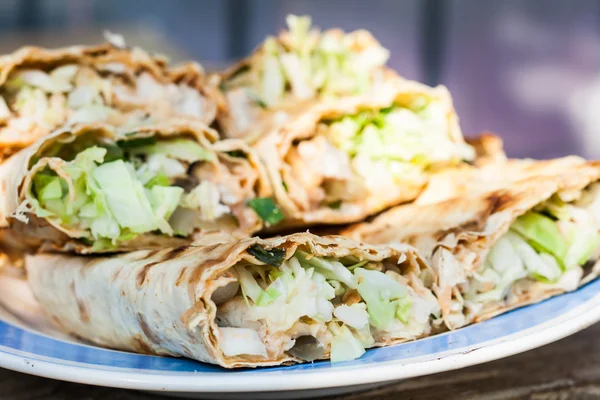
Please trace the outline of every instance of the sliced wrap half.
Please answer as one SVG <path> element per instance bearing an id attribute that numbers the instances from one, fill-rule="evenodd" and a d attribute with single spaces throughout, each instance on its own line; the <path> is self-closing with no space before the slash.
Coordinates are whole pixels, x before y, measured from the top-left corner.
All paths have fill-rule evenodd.
<path id="1" fill-rule="evenodd" d="M 377 92 L 387 82 L 396 78 L 396 74 L 385 67 L 390 53 L 369 32 L 362 30 L 346 33 L 338 29 L 322 31 L 311 29 L 311 18 L 306 16 L 300 17 L 289 15 L 287 19 L 288 31 L 284 31 L 277 37 L 268 37 L 252 55 L 220 74 L 223 103 L 218 119 L 225 136 L 240 138 L 253 142 L 277 125 L 290 119 L 298 112 L 316 102 L 326 99 L 334 101 L 339 98 Z"/>
<path id="2" fill-rule="evenodd" d="M 457 328 L 474 321 L 486 319 L 513 308 L 540 301 L 551 296 L 575 289 L 583 283 L 595 278 L 600 270 L 600 183 L 600 164 L 573 157 L 547 161 L 511 161 L 504 166 L 494 166 L 480 170 L 474 175 L 463 175 L 460 181 L 455 183 L 455 198 L 446 191 L 446 197 L 438 202 L 424 202 L 393 208 L 371 221 L 351 227 L 343 234 L 368 243 L 389 243 L 404 242 L 414 245 L 436 270 L 438 279 L 433 289 L 439 299 L 447 327 Z"/>
<path id="3" fill-rule="evenodd" d="M 206 82 L 202 67 L 195 63 L 182 64 L 176 67 L 169 67 L 166 58 L 149 54 L 137 47 L 127 48 L 121 36 L 109 35 L 110 42 L 103 45 L 87 47 L 79 46 L 57 49 L 26 47 L 0 57 L 0 155 L 5 158 L 65 124 L 101 121 L 133 130 L 141 123 L 152 123 L 161 122 L 168 118 L 190 118 L 209 124 L 215 119 L 217 104 L 215 92 Z"/>
<path id="4" fill-rule="evenodd" d="M 261 168 L 250 151 L 242 141 L 230 140 L 216 142 L 216 133 L 202 124 L 178 124 L 171 122 L 165 125 L 148 125 L 133 132 L 123 132 L 102 123 L 82 124 L 62 129 L 42 138 L 0 165 L 0 223 L 3 246 L 7 251 L 45 249 L 76 251 L 82 253 L 126 250 L 186 243 L 199 235 L 223 231 L 245 236 L 258 230 L 264 225 L 259 215 L 248 205 L 269 187 L 263 185 Z"/>
<path id="5" fill-rule="evenodd" d="M 432 273 L 410 246 L 377 247 L 367 246 L 342 237 L 319 237 L 305 232 L 287 236 L 264 240 L 256 238 L 198 243 L 193 246 L 128 253 L 108 258 L 59 255 L 39 255 L 27 257 L 26 264 L 29 280 L 34 293 L 51 317 L 67 331 L 102 346 L 160 355 L 181 356 L 230 368 L 267 366 L 326 359 L 342 361 L 360 357 L 369 347 L 389 345 L 428 335 L 432 329 L 432 319 L 439 315 L 439 307 L 435 297 L 421 282 Z"/>
<path id="6" fill-rule="evenodd" d="M 270 133 L 253 146 L 265 164 L 276 198 L 286 217 L 283 226 L 323 223 L 333 224 L 355 222 L 391 206 L 416 199 L 434 172 L 454 167 L 475 159 L 475 149 L 464 142 L 449 92 L 443 87 L 432 88 L 412 81 L 397 80 L 395 84 L 388 85 L 373 96 L 352 97 L 333 102 L 321 102 Z"/>

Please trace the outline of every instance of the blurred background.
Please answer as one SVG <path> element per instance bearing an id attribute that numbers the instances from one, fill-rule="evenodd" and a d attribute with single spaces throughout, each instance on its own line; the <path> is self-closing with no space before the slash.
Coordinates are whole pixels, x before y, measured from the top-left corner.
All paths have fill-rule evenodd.
<path id="1" fill-rule="evenodd" d="M 49 46 L 96 43 L 102 40 L 102 30 L 107 29 L 123 34 L 129 43 L 169 55 L 172 60 L 194 59 L 202 62 L 206 69 L 219 68 L 249 53 L 267 35 L 283 29 L 287 13 L 310 14 L 315 25 L 322 28 L 339 27 L 348 30 L 363 28 L 370 30 L 392 53 L 389 64 L 404 76 L 431 84 L 444 84 L 450 87 L 465 134 L 470 136 L 485 130 L 501 135 L 509 156 L 544 158 L 573 153 L 600 159 L 600 1 L 594 0 L 214 0 L 0 0 L 0 51 L 6 54 L 25 44 Z"/>

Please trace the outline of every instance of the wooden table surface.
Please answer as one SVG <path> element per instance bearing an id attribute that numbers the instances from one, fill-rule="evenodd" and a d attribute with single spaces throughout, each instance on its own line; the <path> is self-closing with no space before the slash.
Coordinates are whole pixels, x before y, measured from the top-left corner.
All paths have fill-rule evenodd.
<path id="1" fill-rule="evenodd" d="M 440 399 L 448 400 L 457 399 L 519 399 L 523 398 L 540 400 L 579 399 L 600 399 L 600 323 L 583 331 L 555 343 L 519 355 L 477 366 L 396 383 L 386 384 L 378 389 L 339 397 L 344 400 L 381 399 Z M 161 398 L 138 392 L 61 382 L 0 369 L 0 399 L 7 400 L 155 400 Z"/>

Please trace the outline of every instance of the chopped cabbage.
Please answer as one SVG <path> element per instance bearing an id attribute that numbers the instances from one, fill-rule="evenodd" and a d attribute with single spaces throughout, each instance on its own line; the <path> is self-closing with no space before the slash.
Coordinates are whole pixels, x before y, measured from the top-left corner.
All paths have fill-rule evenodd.
<path id="1" fill-rule="evenodd" d="M 220 203 L 220 192 L 217 186 L 213 183 L 209 181 L 203 181 L 189 193 L 183 196 L 181 203 L 181 207 L 200 210 L 200 218 L 204 221 L 213 221 L 231 212 L 229 207 Z"/>
<path id="2" fill-rule="evenodd" d="M 93 171 L 93 177 L 100 189 L 105 194 L 109 209 L 121 227 L 127 228 L 136 233 L 148 232 L 158 228 L 156 218 L 153 214 L 150 202 L 144 191 L 143 185 L 132 176 L 131 171 L 122 160 L 117 160 L 100 166 Z"/>
<path id="3" fill-rule="evenodd" d="M 135 152 L 146 154 L 162 154 L 172 158 L 184 161 L 191 163 L 199 161 L 209 161 L 213 159 L 213 155 L 206 150 L 196 142 L 189 139 L 174 139 L 168 140 L 159 141 L 154 144 L 147 146 L 142 146 L 135 149 Z"/>
<path id="4" fill-rule="evenodd" d="M 432 314 L 439 315 L 439 308 L 433 296 L 429 299 L 416 294 L 403 286 L 402 281 L 393 271 L 384 272 L 361 268 L 365 261 L 356 263 L 356 259 L 336 260 L 314 256 L 302 250 L 296 250 L 294 256 L 282 262 L 279 268 L 271 266 L 243 264 L 233 267 L 241 289 L 241 295 L 230 298 L 231 306 L 220 304 L 218 313 L 219 319 L 227 326 L 234 326 L 254 329 L 265 343 L 284 341 L 280 348 L 286 351 L 294 347 L 294 338 L 312 336 L 322 348 L 330 347 L 332 362 L 355 359 L 363 354 L 365 349 L 376 344 L 372 329 L 391 332 L 392 337 L 414 337 L 425 330 Z M 242 301 L 242 296 L 248 308 L 240 314 L 238 301 Z M 354 294 L 346 298 L 346 294 L 350 289 Z M 340 279 L 347 280 L 350 284 L 343 283 Z M 340 273 L 342 267 L 347 273 Z"/>
<path id="5" fill-rule="evenodd" d="M 264 43 L 262 53 L 256 63 L 234 75 L 224 84 L 225 89 L 237 90 L 241 87 L 261 100 L 257 104 L 268 107 L 276 107 L 284 101 L 287 89 L 292 96 L 298 99 L 308 99 L 317 96 L 340 96 L 361 93 L 370 89 L 377 81 L 375 71 L 384 66 L 389 57 L 389 52 L 378 44 L 365 48 L 355 41 L 360 39 L 347 36 L 341 36 L 334 32 L 325 32 L 321 35 L 316 31 L 311 31 L 311 19 L 307 17 L 290 16 L 286 19 L 290 31 L 280 39 L 268 38 Z"/>
<path id="6" fill-rule="evenodd" d="M 536 212 L 528 212 L 516 220 L 511 227 L 512 230 L 518 233 L 529 241 L 531 245 L 547 253 L 553 254 L 558 260 L 562 260 L 565 255 L 567 248 L 565 239 L 563 238 L 554 221 L 548 217 Z"/>
<path id="7" fill-rule="evenodd" d="M 353 360 L 360 357 L 365 353 L 365 349 L 362 343 L 354 336 L 349 328 L 345 326 L 338 327 L 333 324 L 330 328 L 333 332 L 333 337 L 331 340 L 331 351 L 330 356 L 332 364 L 333 363 Z"/>
<path id="8" fill-rule="evenodd" d="M 585 264 L 593 253 L 600 245 L 600 235 L 595 227 L 591 226 L 582 226 L 576 225 L 572 227 L 570 234 L 569 246 L 564 257 L 564 266 L 568 269 Z"/>
<path id="9" fill-rule="evenodd" d="M 350 306 L 346 305 L 341 305 L 335 308 L 334 313 L 335 317 L 350 327 L 358 329 L 362 329 L 369 326 L 369 315 L 366 310 L 366 305 L 363 303 L 356 303 Z"/>
<path id="10" fill-rule="evenodd" d="M 134 140 L 89 147 L 75 154 L 74 160 L 56 164 L 51 164 L 34 175 L 28 200 L 37 216 L 50 218 L 70 230 L 80 232 L 80 237 L 95 241 L 94 248 L 107 248 L 122 240 L 131 240 L 141 233 L 156 232 L 171 235 L 175 233 L 169 221 L 177 209 L 188 207 L 199 210 L 200 220 L 192 219 L 193 226 L 183 234 L 188 235 L 205 219 L 213 220 L 230 211 L 229 207 L 219 203 L 219 189 L 210 181 L 203 181 L 190 194 L 184 194 L 184 188 L 171 185 L 177 177 L 186 176 L 187 169 L 181 160 L 206 160 L 203 149 L 188 145 L 188 140 L 172 141 L 163 146 L 160 141 L 149 146 L 145 142 L 141 145 Z M 150 149 L 151 154 L 141 153 L 140 148 Z M 182 145 L 186 150 L 176 151 Z M 75 145 L 70 151 L 76 152 Z"/>
<path id="11" fill-rule="evenodd" d="M 406 166 L 412 166 L 421 170 L 431 163 L 459 160 L 471 160 L 474 156 L 473 149 L 468 145 L 454 142 L 448 134 L 448 128 L 445 120 L 439 121 L 432 118 L 433 111 L 429 112 L 429 108 L 437 106 L 436 100 L 430 100 L 424 108 L 416 109 L 408 105 L 395 104 L 385 109 L 368 111 L 363 111 L 353 115 L 347 115 L 338 120 L 328 122 L 325 128 L 325 135 L 333 145 L 346 152 L 355 159 L 367 158 L 372 162 L 385 162 L 385 174 L 403 178 L 406 176 Z"/>
<path id="12" fill-rule="evenodd" d="M 493 301 L 500 301 L 508 295 L 514 283 L 521 279 L 527 278 L 570 290 L 576 288 L 582 274 L 580 266 L 586 263 L 600 247 L 600 235 L 590 215 L 581 205 L 565 203 L 555 196 L 517 219 L 506 234 L 497 240 L 490 250 L 481 270 L 471 278 L 465 295 L 465 299 L 482 303 Z"/>
<path id="13" fill-rule="evenodd" d="M 385 274 L 378 271 L 373 271 L 362 268 L 355 268 L 354 273 L 358 282 L 357 288 L 360 295 L 366 302 L 371 325 L 383 331 L 389 330 L 393 325 L 395 318 L 403 313 L 398 314 L 398 308 L 408 307 L 406 303 L 411 301 L 406 288 L 396 281 Z"/>

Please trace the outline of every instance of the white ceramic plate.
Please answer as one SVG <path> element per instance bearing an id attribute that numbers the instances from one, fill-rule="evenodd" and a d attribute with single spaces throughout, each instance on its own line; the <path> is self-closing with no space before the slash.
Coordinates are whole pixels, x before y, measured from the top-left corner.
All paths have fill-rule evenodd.
<path id="1" fill-rule="evenodd" d="M 81 343 L 62 334 L 44 319 L 27 289 L 26 284 L 15 280 L 7 283 L 6 278 L 0 284 L 0 302 L 10 296 L 18 296 L 21 300 L 18 306 L 0 308 L 0 367 L 56 379 L 89 384 L 161 392 L 182 396 L 222 398 L 247 397 L 249 392 L 261 392 L 261 398 L 306 397 L 354 391 L 392 381 L 455 369 L 498 359 L 538 347 L 574 333 L 600 320 L 600 280 L 590 283 L 575 292 L 556 297 L 538 304 L 513 311 L 491 320 L 448 333 L 386 348 L 369 350 L 361 359 L 337 364 L 322 362 L 284 367 L 257 369 L 228 370 L 184 359 L 140 355 L 103 349 Z"/>

